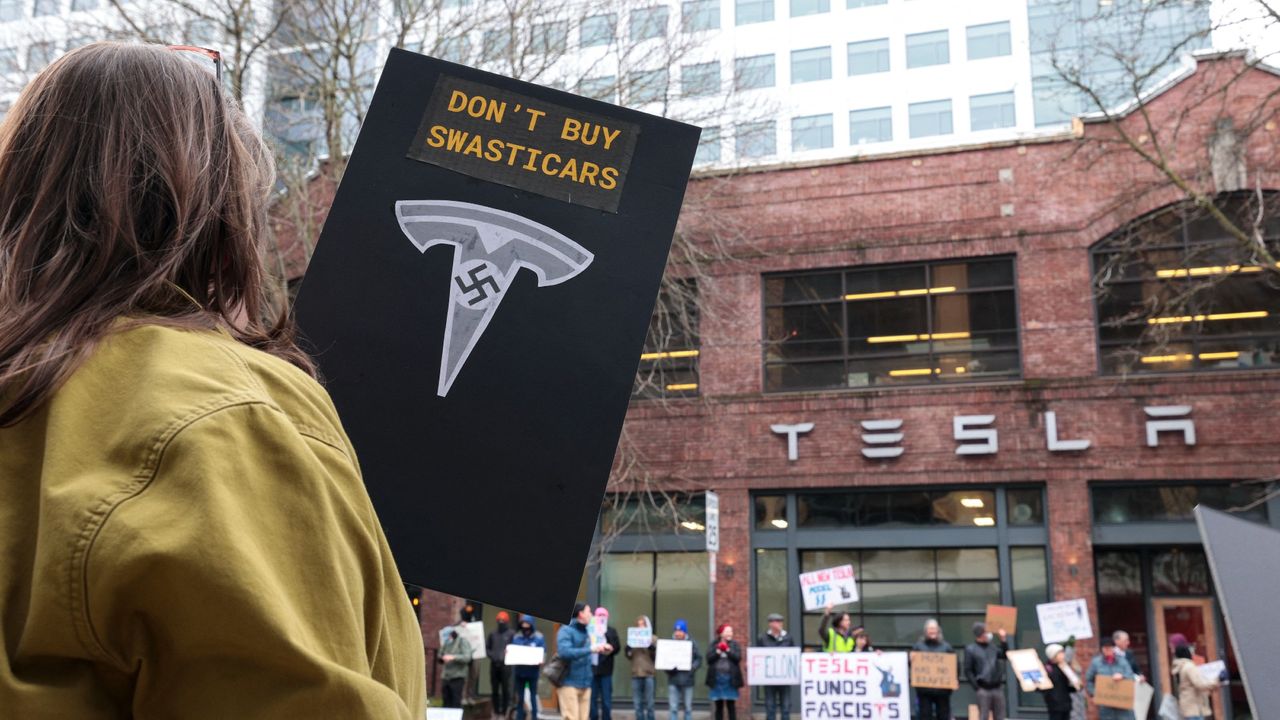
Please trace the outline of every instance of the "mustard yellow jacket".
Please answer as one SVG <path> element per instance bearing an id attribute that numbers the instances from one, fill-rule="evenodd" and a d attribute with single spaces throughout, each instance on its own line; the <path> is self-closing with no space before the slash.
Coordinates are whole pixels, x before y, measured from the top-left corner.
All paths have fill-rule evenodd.
<path id="1" fill-rule="evenodd" d="M 0 718 L 95 720 L 101 718 L 361 718 L 421 720 L 425 712 L 423 640 L 358 470 L 355 456 L 326 391 L 288 363 L 242 345 L 224 333 L 186 331 L 147 325 L 111 334 L 44 407 L 13 427 L 0 428 Z"/>

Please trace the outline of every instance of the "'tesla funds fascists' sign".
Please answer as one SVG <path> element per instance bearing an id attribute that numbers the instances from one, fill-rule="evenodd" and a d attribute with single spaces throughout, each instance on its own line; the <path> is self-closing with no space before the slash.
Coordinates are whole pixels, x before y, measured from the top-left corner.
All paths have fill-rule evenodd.
<path id="1" fill-rule="evenodd" d="M 910 700 L 908 688 L 908 654 L 903 652 L 888 653 L 804 653 L 801 657 L 801 720 L 908 720 L 910 716 Z"/>
<path id="2" fill-rule="evenodd" d="M 801 574 L 799 578 L 806 612 L 823 608 L 829 603 L 842 604 L 858 601 L 858 596 L 855 577 L 851 564 Z"/>
<path id="3" fill-rule="evenodd" d="M 699 128 L 396 49 L 390 53 L 300 291 L 296 315 L 362 467 L 363 476 L 404 581 L 563 622 L 574 602 L 698 141 Z M 502 556 L 511 537 L 539 538 L 540 562 L 513 566 L 463 566 L 439 561 L 439 551 L 461 536 L 477 556 Z M 476 516 L 504 532 L 475 533 Z M 519 498 L 519 502 L 493 504 L 494 497 Z"/>

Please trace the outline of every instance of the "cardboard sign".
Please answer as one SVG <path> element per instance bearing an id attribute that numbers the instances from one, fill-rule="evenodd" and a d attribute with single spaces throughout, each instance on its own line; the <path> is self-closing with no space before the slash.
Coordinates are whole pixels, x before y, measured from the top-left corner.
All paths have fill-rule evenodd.
<path id="1" fill-rule="evenodd" d="M 385 66 L 294 308 L 306 345 L 313 353 L 360 462 L 362 474 L 404 581 L 564 623 L 576 597 L 700 132 L 694 127 L 396 49 Z M 468 565 L 438 561 L 438 551 L 464 538 L 473 557 L 502 557 L 512 537 L 539 538 L 538 563 Z M 478 518 L 502 532 L 476 532 Z"/>
<path id="2" fill-rule="evenodd" d="M 1006 651 L 1006 657 L 1023 691 L 1028 692 L 1051 689 L 1053 686 L 1036 650 L 1032 649 L 1022 649 Z"/>
<path id="3" fill-rule="evenodd" d="M 629 627 L 627 630 L 627 646 L 633 648 L 647 648 L 652 645 L 653 637 L 651 628 L 643 627 Z"/>
<path id="4" fill-rule="evenodd" d="M 752 686 L 761 685 L 776 685 L 789 686 L 799 684 L 801 679 L 800 668 L 800 659 L 801 653 L 799 647 L 747 647 L 747 684 Z"/>
<path id="5" fill-rule="evenodd" d="M 654 663 L 655 669 L 662 670 L 690 670 L 692 666 L 692 642 L 687 640 L 657 639 Z"/>
<path id="6" fill-rule="evenodd" d="M 504 658 L 504 664 L 510 666 L 518 665 L 529 666 L 541 665 L 545 658 L 545 648 L 541 647 L 507 644 Z"/>
<path id="7" fill-rule="evenodd" d="M 1001 628 L 1011 637 L 1015 635 L 1017 624 L 1017 607 L 993 605 L 989 604 L 986 608 L 986 614 L 984 622 L 988 630 L 996 635 Z"/>
<path id="8" fill-rule="evenodd" d="M 955 690 L 959 688 L 957 659 L 953 653 L 930 652 L 910 652 L 910 683 L 911 687 L 951 690 Z"/>
<path id="9" fill-rule="evenodd" d="M 1072 637 L 1079 639 L 1088 639 L 1093 637 L 1086 601 L 1082 599 L 1075 599 L 1050 603 L 1038 604 L 1036 608 L 1042 642 L 1046 644 L 1067 642 Z"/>
<path id="10" fill-rule="evenodd" d="M 830 602 L 838 605 L 858 601 L 858 595 L 854 574 L 851 564 L 801 574 L 799 578 L 806 611 L 822 609 Z"/>
<path id="11" fill-rule="evenodd" d="M 886 653 L 804 653 L 801 657 L 801 720 L 828 720 L 862 718 L 898 718 L 905 720 L 910 717 L 910 694 L 908 686 L 908 654 L 904 652 Z"/>
<path id="12" fill-rule="evenodd" d="M 1095 689 L 1094 700 L 1097 705 L 1126 710 L 1133 710 L 1135 703 L 1135 681 L 1131 679 L 1114 680 L 1110 675 L 1104 675 L 1098 674 L 1095 679 Z"/>

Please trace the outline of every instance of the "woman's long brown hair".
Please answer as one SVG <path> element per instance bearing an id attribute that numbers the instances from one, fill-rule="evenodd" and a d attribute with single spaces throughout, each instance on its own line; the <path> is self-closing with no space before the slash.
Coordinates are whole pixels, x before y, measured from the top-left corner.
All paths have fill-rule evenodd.
<path id="1" fill-rule="evenodd" d="M 263 320 L 269 286 L 260 253 L 274 171 L 267 147 L 236 105 L 224 95 L 212 73 L 160 46 L 95 43 L 70 52 L 50 65 L 24 90 L 0 126 L 0 426 L 12 425 L 43 404 L 84 360 L 119 317 L 200 330 L 221 326 L 242 342 L 281 357 L 314 374 L 312 362 L 295 344 L 289 319 Z"/>

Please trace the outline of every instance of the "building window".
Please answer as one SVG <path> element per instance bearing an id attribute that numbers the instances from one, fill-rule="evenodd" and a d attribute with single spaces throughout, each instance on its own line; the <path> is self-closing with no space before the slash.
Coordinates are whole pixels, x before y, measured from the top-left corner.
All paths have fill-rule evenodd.
<path id="1" fill-rule="evenodd" d="M 909 119 L 909 134 L 910 138 L 916 138 L 951 134 L 953 130 L 951 100 L 946 100 L 934 101 L 910 104 L 908 109 Z"/>
<path id="2" fill-rule="evenodd" d="M 54 15 L 58 14 L 59 10 L 60 0 L 35 0 L 33 7 L 33 16 L 37 17 Z"/>
<path id="3" fill-rule="evenodd" d="M 1012 258 L 1002 257 L 772 275 L 765 276 L 765 386 L 768 391 L 799 390 L 945 382 L 981 381 L 1019 377 L 1020 367 Z"/>
<path id="4" fill-rule="evenodd" d="M 931 32 L 906 35 L 907 68 L 915 68 L 949 63 L 949 42 L 947 29 Z"/>
<path id="5" fill-rule="evenodd" d="M 100 5 L 100 0 L 72 0 L 71 7 L 71 11 L 82 11 L 95 9 Z"/>
<path id="6" fill-rule="evenodd" d="M 853 76 L 885 72 L 890 71 L 889 41 L 886 37 L 872 40 L 849 43 L 847 48 L 848 56 L 848 75 Z"/>
<path id="7" fill-rule="evenodd" d="M 669 9 L 665 6 L 658 6 L 631 11 L 631 41 L 641 41 L 649 39 L 665 37 L 667 31 L 668 15 Z"/>
<path id="8" fill-rule="evenodd" d="M 692 279 L 665 283 L 659 293 L 641 357 L 633 392 L 634 398 L 660 398 L 691 397 L 699 394 L 699 300 L 697 284 Z M 715 139 L 718 151 L 718 132 Z"/>
<path id="9" fill-rule="evenodd" d="M 857 8 L 881 5 L 886 5 L 889 0 L 846 0 L 846 7 L 850 9 Z"/>
<path id="10" fill-rule="evenodd" d="M 1150 483 L 1138 485 L 1126 484 L 1100 483 L 1094 485 L 1091 492 L 1094 523 L 1115 525 L 1137 522 L 1195 522 L 1194 509 L 1198 504 L 1223 511 L 1234 508 L 1250 508 L 1233 513 L 1239 517 L 1264 522 L 1268 520 L 1266 502 L 1257 502 L 1267 496 L 1267 483 L 1241 484 L 1187 484 L 1162 484 Z"/>
<path id="11" fill-rule="evenodd" d="M 685 0 L 682 4 L 682 24 L 685 32 L 694 32 L 718 29 L 720 25 L 720 17 L 719 0 Z"/>
<path id="12" fill-rule="evenodd" d="M 25 3 L 21 0 L 0 0 L 0 21 L 11 21 L 23 18 L 23 8 Z"/>
<path id="13" fill-rule="evenodd" d="M 560 54 L 566 51 L 568 44 L 569 26 L 567 20 L 535 24 L 532 29 L 531 44 L 531 51 L 537 54 L 551 55 Z"/>
<path id="14" fill-rule="evenodd" d="M 685 65 L 681 68 L 681 82 L 683 95 L 687 97 L 696 97 L 714 95 L 720 91 L 720 67 L 718 61 L 704 63 Z"/>
<path id="15" fill-rule="evenodd" d="M 790 0 L 790 13 L 791 17 L 797 17 L 830 12 L 830 0 Z"/>
<path id="16" fill-rule="evenodd" d="M 1257 369 L 1280 366 L 1280 291 L 1276 287 L 1278 268 L 1267 268 L 1218 222 L 1209 211 L 1185 204 L 1165 207 L 1125 226 L 1093 248 L 1094 293 L 1103 373 L 1113 374 Z M 1252 194 L 1223 194 L 1214 198 L 1215 208 L 1240 228 L 1250 228 L 1259 209 Z M 1265 195 L 1261 235 L 1273 254 L 1280 250 L 1280 212 L 1274 208 L 1280 194 Z"/>
<path id="17" fill-rule="evenodd" d="M 1084 112 L 1084 101 L 1080 91 L 1061 78 L 1049 77 L 1037 77 L 1032 79 L 1033 109 L 1036 127 L 1064 124 Z"/>
<path id="18" fill-rule="evenodd" d="M 482 60 L 491 61 L 506 58 L 512 51 L 512 35 L 507 29 L 485 30 L 482 36 Z"/>
<path id="19" fill-rule="evenodd" d="M 774 121 L 763 121 L 759 122 L 738 123 L 735 130 L 735 152 L 738 158 L 748 159 L 764 157 L 776 154 L 776 126 Z"/>
<path id="20" fill-rule="evenodd" d="M 460 63 L 466 63 L 469 53 L 469 41 L 467 35 L 460 35 L 455 37 L 442 40 L 438 50 L 440 58 L 451 62 Z"/>
<path id="21" fill-rule="evenodd" d="M 754 524 L 756 530 L 784 530 L 788 528 L 788 522 L 786 518 L 786 495 L 755 495 L 754 500 L 754 512 L 755 520 Z"/>
<path id="22" fill-rule="evenodd" d="M 639 104 L 662 101 L 666 95 L 668 80 L 668 71 L 664 68 L 650 71 L 638 71 L 630 73 L 628 82 L 629 104 Z"/>
<path id="23" fill-rule="evenodd" d="M 636 492 L 624 494 L 606 496 L 600 518 L 602 534 L 608 536 L 639 535 L 702 534 L 705 529 L 705 496 L 700 494 L 690 495 Z"/>
<path id="24" fill-rule="evenodd" d="M 850 143 L 856 145 L 892 141 L 892 120 L 890 107 L 874 108 L 850 111 Z"/>
<path id="25" fill-rule="evenodd" d="M 831 50 L 829 46 L 791 51 L 791 82 L 795 84 L 814 81 L 827 80 L 831 78 Z"/>
<path id="26" fill-rule="evenodd" d="M 1012 54 L 1010 25 L 1007 21 L 966 27 L 966 35 L 967 59 L 974 60 L 1002 56 L 1008 56 Z"/>
<path id="27" fill-rule="evenodd" d="M 775 56 L 770 54 L 738 58 L 735 61 L 735 89 L 742 90 L 772 87 L 776 84 Z"/>
<path id="28" fill-rule="evenodd" d="M 1014 92 L 1007 92 L 970 96 L 970 131 L 1015 127 L 1015 115 Z"/>
<path id="29" fill-rule="evenodd" d="M 48 42 L 34 43 L 28 47 L 26 70 L 29 72 L 35 72 L 40 70 L 52 62 L 57 54 L 57 45 L 53 42 Z"/>
<path id="30" fill-rule="evenodd" d="M 613 42 L 616 30 L 616 15 L 611 13 L 586 17 L 582 21 L 580 29 L 580 43 L 582 47 L 588 47 L 608 45 Z"/>
<path id="31" fill-rule="evenodd" d="M 772 21 L 774 17 L 774 0 L 735 0 L 735 25 L 744 25 Z"/>
<path id="32" fill-rule="evenodd" d="M 617 76 L 598 76 L 591 78 L 585 78 L 579 82 L 578 89 L 579 94 L 595 99 L 610 102 L 617 102 Z"/>
<path id="33" fill-rule="evenodd" d="M 962 490 L 880 491 L 839 493 L 827 492 L 801 493 L 797 495 L 797 524 L 799 528 L 838 528 L 851 526 L 893 528 L 942 526 L 961 527 L 992 527 L 996 520 L 995 493 L 987 489 Z"/>
<path id="34" fill-rule="evenodd" d="M 694 164 L 704 164 L 718 163 L 721 159 L 721 135 L 718 127 L 707 127 L 703 129 L 695 155 Z"/>
<path id="35" fill-rule="evenodd" d="M 18 60 L 18 53 L 16 48 L 9 47 L 7 48 L 0 48 L 0 73 L 7 74 L 15 73 L 19 71 Z"/>
<path id="36" fill-rule="evenodd" d="M 796 152 L 819 149 L 825 149 L 833 147 L 833 116 L 829 114 L 796 117 L 792 119 L 792 150 Z"/>

